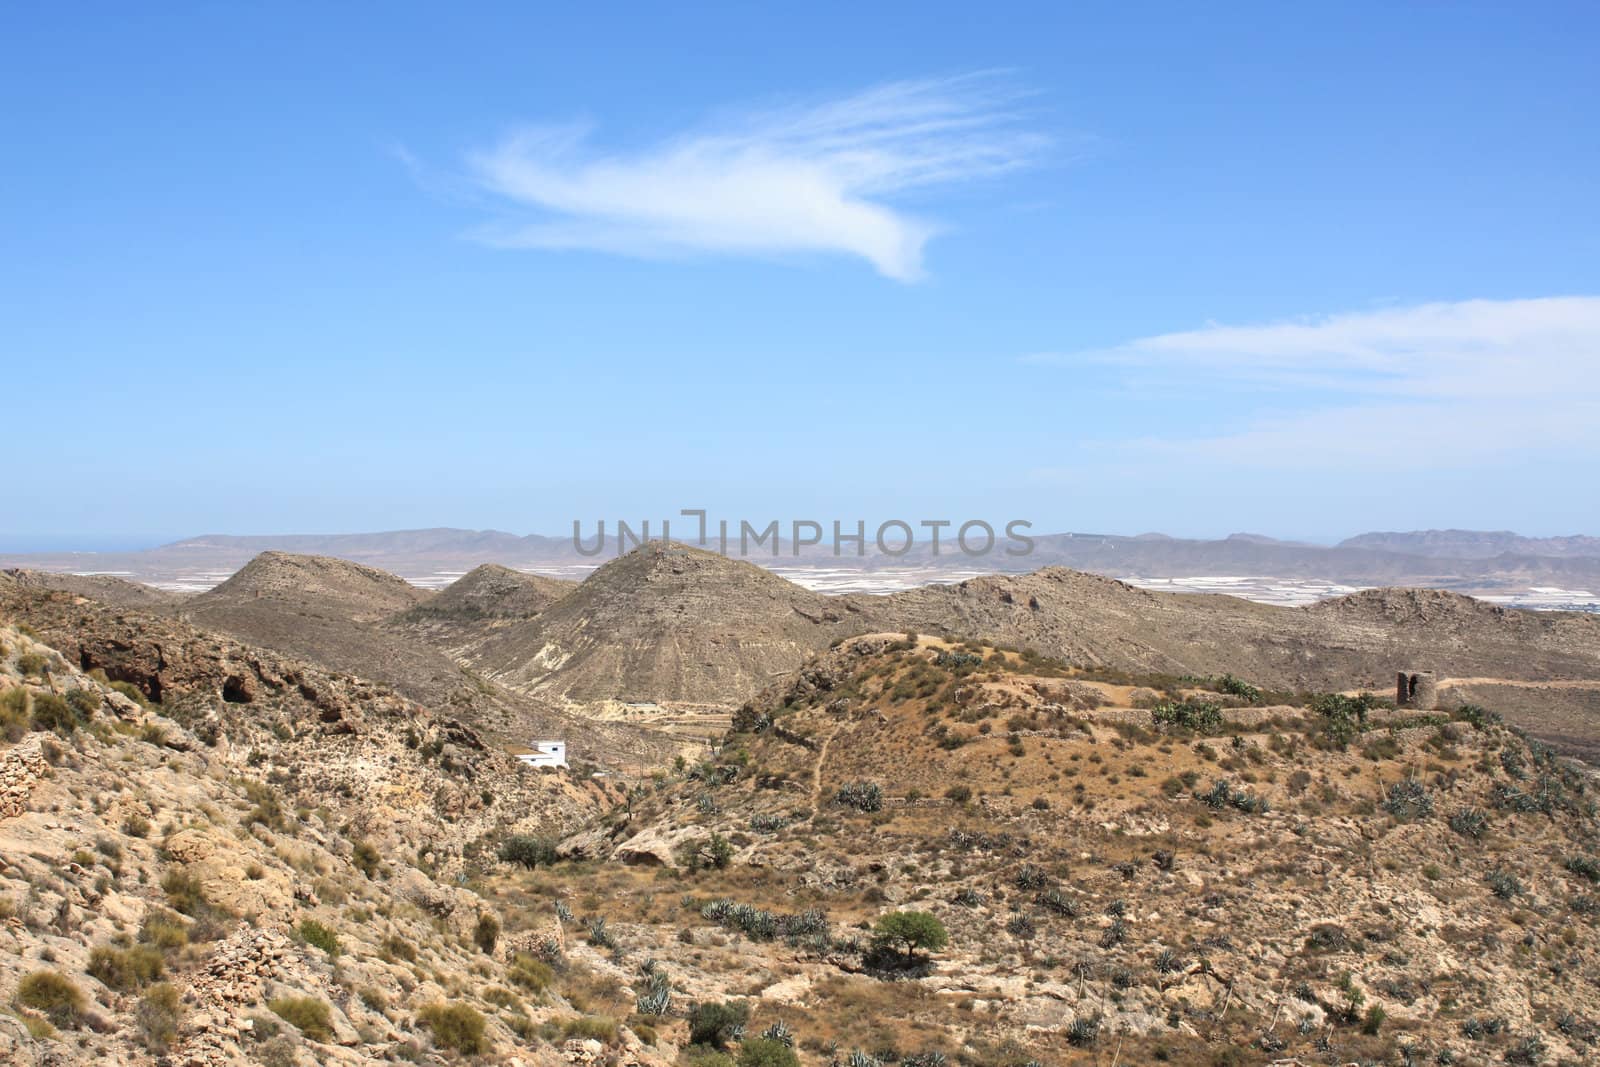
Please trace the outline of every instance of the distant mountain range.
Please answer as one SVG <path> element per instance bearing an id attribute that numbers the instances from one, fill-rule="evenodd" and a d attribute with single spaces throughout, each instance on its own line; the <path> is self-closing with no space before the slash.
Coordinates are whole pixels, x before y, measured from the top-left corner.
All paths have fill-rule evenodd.
<path id="1" fill-rule="evenodd" d="M 1216 540 L 1181 539 L 1155 533 L 1132 535 L 1065 533 L 1034 536 L 1031 554 L 1006 555 L 1003 541 L 989 555 L 971 556 L 947 549 L 935 556 L 925 539 L 902 555 L 885 554 L 869 542 L 865 555 L 834 555 L 830 544 L 805 547 L 797 554 L 789 541 L 756 550 L 744 558 L 815 588 L 845 590 L 852 575 L 873 590 L 900 588 L 988 573 L 1024 573 L 1048 566 L 1061 566 L 1128 580 L 1250 576 L 1351 587 L 1406 586 L 1449 589 L 1478 595 L 1513 594 L 1540 587 L 1590 591 L 1600 587 L 1600 538 L 1585 536 L 1531 538 L 1508 532 L 1439 530 L 1363 533 L 1331 547 L 1243 533 Z M 485 562 L 559 578 L 579 579 L 617 554 L 610 544 L 601 555 L 582 555 L 569 537 L 521 536 L 499 530 L 432 529 L 332 535 L 202 536 L 136 552 L 58 552 L 0 555 L 0 567 L 121 576 L 171 591 L 200 592 L 220 584 L 260 552 L 275 551 L 334 557 L 381 568 L 427 588 L 442 588 Z"/>
<path id="2" fill-rule="evenodd" d="M 1529 538 L 1507 531 L 1484 532 L 1453 529 L 1405 532 L 1373 532 L 1346 539 L 1338 547 L 1379 549 L 1440 558 L 1484 559 L 1506 555 L 1570 558 L 1575 557 L 1600 558 L 1600 538 L 1578 535 L 1561 537 Z"/>

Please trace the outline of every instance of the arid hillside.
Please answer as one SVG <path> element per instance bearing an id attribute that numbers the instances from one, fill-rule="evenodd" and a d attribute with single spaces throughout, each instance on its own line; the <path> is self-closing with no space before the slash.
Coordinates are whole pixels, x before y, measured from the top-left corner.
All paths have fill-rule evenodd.
<path id="1" fill-rule="evenodd" d="M 423 602 L 393 616 L 387 624 L 391 630 L 414 636 L 434 646 L 460 653 L 499 630 L 532 620 L 577 588 L 577 583 L 516 571 L 497 564 L 482 564 Z"/>
<path id="2" fill-rule="evenodd" d="M 383 571 L 337 559 L 272 552 L 258 556 L 225 583 L 176 605 L 170 612 L 185 622 L 341 671 L 390 684 L 414 699 L 434 704 L 462 701 L 478 704 L 486 722 L 498 711 L 492 694 L 475 692 L 454 661 L 426 643 L 391 633 L 382 625 L 386 619 L 426 602 L 433 595 Z"/>
<path id="3" fill-rule="evenodd" d="M 782 1024 L 806 1063 L 1109 1064 L 1592 1063 L 1600 1036 L 1599 844 L 1594 775 L 1475 708 L 1418 715 L 1343 696 L 1291 700 L 1226 679 L 1129 678 L 969 644 L 884 635 L 848 641 L 750 703 L 718 759 L 661 780 L 601 825 L 562 844 L 571 861 L 535 879 L 495 878 L 491 897 L 509 904 L 579 890 L 603 901 L 616 952 L 649 957 L 693 998 L 726 997 L 747 1017 L 746 1035 Z"/>
<path id="4" fill-rule="evenodd" d="M 518 692 L 583 704 L 624 701 L 735 705 L 842 636 L 888 630 L 936 634 L 1029 649 L 1082 666 L 1179 675 L 1234 674 L 1294 690 L 1389 689 L 1397 669 L 1431 669 L 1447 677 L 1495 679 L 1512 686 L 1559 681 L 1567 684 L 1558 714 L 1546 723 L 1526 700 L 1512 701 L 1518 724 L 1567 745 L 1600 736 L 1600 616 L 1507 609 L 1451 593 L 1428 590 L 1374 590 L 1304 608 L 1273 607 L 1222 596 L 1155 593 L 1093 575 L 1051 567 L 1033 574 L 992 576 L 878 597 L 830 597 L 812 593 L 760 569 L 685 546 L 652 544 L 607 565 L 531 618 L 494 624 L 480 640 L 442 644 L 462 664 Z M 427 614 L 432 601 L 405 617 Z"/>
<path id="5" fill-rule="evenodd" d="M 556 836 L 612 806 L 617 793 L 564 773 L 532 773 L 483 742 L 474 731 L 364 683 L 220 645 L 165 688 L 160 705 L 97 668 L 86 672 L 12 625 L 0 625 L 0 1063 L 23 1065 L 79 1064 L 302 1065 L 459 1061 L 462 1057 L 539 1067 L 594 1063 L 581 1002 L 593 980 L 581 954 L 568 955 L 561 920 L 547 910 L 539 937 L 502 935 L 513 924 L 465 884 L 512 842 Z M 629 1065 L 664 1067 L 671 1057 L 613 1022 L 602 1033 Z"/>
<path id="6" fill-rule="evenodd" d="M 293 634 L 290 621 L 275 618 L 276 632 L 292 636 L 279 647 L 266 647 L 221 631 L 203 629 L 171 616 L 109 606 L 84 596 L 20 586 L 0 576 L 0 615 L 24 624 L 82 669 L 102 669 L 113 680 L 132 684 L 150 700 L 165 703 L 172 694 L 217 694 L 226 705 L 249 705 L 247 698 L 265 684 L 265 677 L 290 678 L 307 673 L 361 679 L 361 685 L 466 724 L 498 750 L 506 742 L 545 737 L 567 738 L 572 759 L 602 766 L 640 766 L 671 759 L 681 746 L 671 739 L 632 726 L 572 717 L 565 709 L 484 683 L 423 644 L 380 633 L 388 642 L 421 650 L 415 655 L 429 664 L 445 686 L 406 685 L 417 677 L 401 671 L 415 660 L 385 661 L 383 651 L 391 645 L 372 638 L 373 629 L 356 624 L 327 624 L 341 642 L 318 656 L 297 656 L 292 649 L 319 629 Z M 355 662 L 359 670 L 341 666 L 341 662 Z"/>
<path id="7" fill-rule="evenodd" d="M 799 664 L 811 653 L 837 638 L 873 628 L 853 601 L 815 594 L 755 566 L 681 545 L 655 542 L 604 565 L 530 623 L 498 630 L 469 653 L 465 660 L 492 679 L 527 692 L 580 702 L 605 700 L 737 702 Z"/>
<path id="8" fill-rule="evenodd" d="M 425 601 L 432 595 L 387 572 L 336 558 L 300 555 L 274 551 L 261 553 L 222 584 L 188 601 L 188 610 L 198 619 L 265 603 L 278 604 L 304 615 L 358 622 L 375 622 Z"/>
<path id="9" fill-rule="evenodd" d="M 185 599 L 182 595 L 170 593 L 119 577 L 106 575 L 80 575 L 33 570 L 13 569 L 0 572 L 0 580 L 17 588 L 58 591 L 91 598 L 111 606 L 151 609 L 171 606 Z"/>
<path id="10" fill-rule="evenodd" d="M 895 628 L 970 637 L 1030 648 L 1080 664 L 1180 674 L 1232 673 L 1275 680 L 1276 685 L 1305 688 L 1383 687 L 1391 684 L 1395 669 L 1424 666 L 1442 673 L 1534 680 L 1600 678 L 1600 615 L 1508 609 L 1439 590 L 1376 589 L 1299 608 L 1274 607 L 1223 596 L 1149 592 L 1113 580 L 1054 567 L 1026 575 L 977 578 L 954 585 L 933 586 L 888 596 L 876 613 Z"/>

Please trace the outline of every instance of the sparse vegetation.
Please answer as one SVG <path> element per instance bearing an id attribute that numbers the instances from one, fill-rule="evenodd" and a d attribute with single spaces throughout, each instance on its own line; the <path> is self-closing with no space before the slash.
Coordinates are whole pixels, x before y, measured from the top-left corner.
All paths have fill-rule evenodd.
<path id="1" fill-rule="evenodd" d="M 298 925 L 298 933 L 309 944 L 321 950 L 330 957 L 337 957 L 341 951 L 339 939 L 333 930 L 315 919 L 305 919 Z"/>
<path id="2" fill-rule="evenodd" d="M 72 1029 L 80 1025 L 86 1005 L 86 998 L 79 988 L 63 974 L 52 970 L 40 970 L 28 974 L 18 984 L 15 999 L 17 1006 L 40 1012 L 55 1028 Z"/>
<path id="3" fill-rule="evenodd" d="M 498 853 L 501 860 L 530 870 L 553 864 L 557 857 L 554 843 L 547 840 L 526 835 L 514 835 L 507 838 L 500 846 Z"/>
<path id="4" fill-rule="evenodd" d="M 325 1041 L 332 1036 L 331 1014 L 329 1004 L 310 996 L 285 996 L 269 1001 L 268 1007 L 274 1014 L 296 1028 L 309 1039 L 315 1041 Z"/>
<path id="5" fill-rule="evenodd" d="M 469 1005 L 457 1002 L 437 1002 L 425 1006 L 417 1012 L 418 1021 L 432 1032 L 435 1043 L 442 1047 L 467 1055 L 477 1055 L 487 1050 L 486 1021 L 483 1015 Z"/>

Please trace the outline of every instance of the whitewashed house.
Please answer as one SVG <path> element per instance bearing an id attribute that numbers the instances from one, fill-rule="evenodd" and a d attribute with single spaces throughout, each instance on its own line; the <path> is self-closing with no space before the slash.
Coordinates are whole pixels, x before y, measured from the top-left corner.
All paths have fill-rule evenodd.
<path id="1" fill-rule="evenodd" d="M 566 741 L 536 741 L 531 743 L 534 750 L 532 753 L 518 755 L 517 759 L 526 766 L 538 768 L 567 768 Z"/>

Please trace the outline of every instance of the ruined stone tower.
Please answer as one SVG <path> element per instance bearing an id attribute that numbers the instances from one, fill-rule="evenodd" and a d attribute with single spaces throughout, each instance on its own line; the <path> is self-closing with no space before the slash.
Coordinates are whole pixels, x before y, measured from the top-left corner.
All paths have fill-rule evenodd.
<path id="1" fill-rule="evenodd" d="M 1401 670 L 1397 677 L 1396 705 L 1400 707 L 1426 711 L 1436 710 L 1438 703 L 1437 675 L 1431 671 L 1406 672 Z"/>

